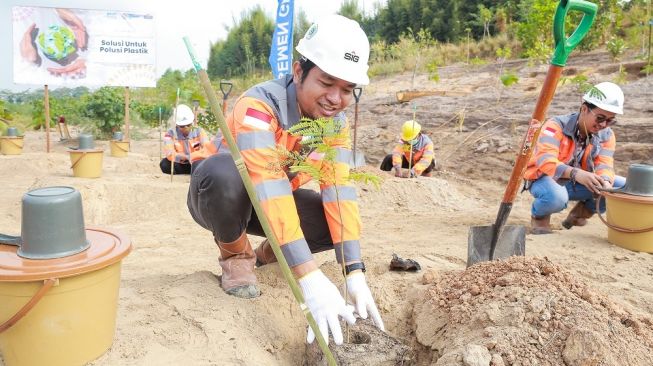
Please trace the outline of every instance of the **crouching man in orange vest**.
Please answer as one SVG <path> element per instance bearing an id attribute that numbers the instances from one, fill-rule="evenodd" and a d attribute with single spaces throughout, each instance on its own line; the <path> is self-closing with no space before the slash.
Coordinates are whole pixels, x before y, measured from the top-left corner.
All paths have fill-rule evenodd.
<path id="1" fill-rule="evenodd" d="M 232 113 L 227 116 L 227 124 L 237 144 L 264 211 L 285 258 L 301 288 L 306 302 L 326 341 L 330 330 L 336 345 L 344 342 L 338 318 L 342 317 L 351 324 L 355 323 L 354 310 L 364 319 L 369 315 L 381 330 L 384 326 L 366 279 L 360 248 L 360 218 L 355 187 L 348 181 L 351 152 L 349 139 L 328 142 L 337 150 L 336 162 L 321 161 L 319 156 L 311 157 L 320 169 L 335 170 L 338 182 L 320 184 L 320 193 L 299 187 L 310 180 L 308 173 L 289 176 L 287 170 L 272 168 L 282 166 L 278 147 L 291 151 L 299 151 L 302 137 L 289 134 L 288 129 L 299 122 L 302 116 L 310 118 L 334 118 L 345 129 L 349 128 L 343 111 L 353 100 L 353 90 L 357 84 L 368 85 L 369 41 L 357 22 L 338 15 L 329 15 L 312 25 L 296 47 L 302 58 L 292 64 L 292 75 L 256 85 L 247 91 L 236 101 Z M 192 173 L 188 198 L 189 211 L 196 222 L 212 232 L 220 251 L 221 286 L 228 294 L 243 298 L 260 296 L 255 273 L 255 265 L 267 265 L 277 260 L 267 239 L 254 251 L 246 234 L 265 236 L 233 159 L 223 144 L 219 151 L 200 162 Z M 348 305 L 336 286 L 318 267 L 311 253 L 334 249 L 337 262 L 345 264 L 347 289 L 355 308 Z M 309 327 L 307 342 L 312 343 L 315 336 Z"/>
<path id="2" fill-rule="evenodd" d="M 613 156 L 615 151 L 616 139 L 611 126 L 617 123 L 615 114 L 623 114 L 624 94 L 618 85 L 608 82 L 598 84 L 583 96 L 579 112 L 568 115 L 558 116 L 546 121 L 541 129 L 534 153 L 529 162 L 524 176 L 527 188 L 534 197 L 531 212 L 532 234 L 551 234 L 550 219 L 552 213 L 560 212 L 567 207 L 568 200 L 578 201 L 562 224 L 565 228 L 569 229 L 574 226 L 584 226 L 588 220 L 596 211 L 595 195 L 599 193 L 600 188 L 619 188 L 625 186 L 625 178 L 615 175 L 613 164 Z M 604 213 L 606 201 L 602 201 L 599 210 Z"/>
<path id="3" fill-rule="evenodd" d="M 170 174 L 172 165 L 174 163 L 174 174 L 191 174 L 191 164 L 203 158 L 205 154 L 203 150 L 205 146 L 212 143 L 202 128 L 192 126 L 195 116 L 190 107 L 180 103 L 175 114 L 173 111 L 173 116 L 176 116 L 175 127 L 168 130 L 165 135 L 163 140 L 164 144 L 163 148 L 164 156 L 160 163 L 160 167 L 163 173 Z"/>
<path id="4" fill-rule="evenodd" d="M 434 153 L 434 145 L 431 139 L 426 135 L 421 132 L 421 125 L 415 121 L 409 120 L 402 125 L 402 131 L 400 141 L 394 148 L 392 154 L 388 154 L 381 163 L 380 169 L 384 171 L 394 171 L 396 177 L 411 178 L 421 176 L 430 177 L 435 166 Z M 410 169 L 404 173 L 401 169 Z"/>

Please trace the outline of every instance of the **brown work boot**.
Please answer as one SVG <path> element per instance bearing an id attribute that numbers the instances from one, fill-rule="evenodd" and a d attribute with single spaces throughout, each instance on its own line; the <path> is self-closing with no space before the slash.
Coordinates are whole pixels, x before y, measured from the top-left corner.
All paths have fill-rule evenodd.
<path id="1" fill-rule="evenodd" d="M 562 222 L 562 226 L 566 228 L 566 229 L 570 229 L 574 226 L 585 226 L 587 223 L 587 219 L 593 216 L 594 213 L 586 207 L 584 203 L 579 201 L 576 204 L 569 213 L 566 219 Z"/>
<path id="2" fill-rule="evenodd" d="M 539 217 L 535 216 L 531 216 L 531 234 L 536 235 L 549 234 L 553 232 L 550 226 L 550 215 L 549 215 Z"/>
<path id="3" fill-rule="evenodd" d="M 275 256 L 270 243 L 268 239 L 265 239 L 254 251 L 256 255 L 256 262 L 255 266 L 258 267 L 264 266 L 264 265 L 277 262 L 276 256 Z"/>
<path id="4" fill-rule="evenodd" d="M 256 257 L 245 232 L 241 236 L 231 243 L 217 242 L 220 249 L 221 255 L 219 262 L 222 269 L 222 274 L 221 283 L 222 287 L 227 294 L 242 298 L 252 298 L 260 296 L 260 291 L 256 285 L 256 277 L 254 273 L 254 266 L 256 261 Z"/>

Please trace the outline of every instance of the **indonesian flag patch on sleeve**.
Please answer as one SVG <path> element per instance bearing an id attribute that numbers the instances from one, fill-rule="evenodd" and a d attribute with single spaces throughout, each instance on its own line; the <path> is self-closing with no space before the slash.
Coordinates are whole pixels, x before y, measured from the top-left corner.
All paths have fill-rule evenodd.
<path id="1" fill-rule="evenodd" d="M 270 124 L 272 117 L 266 113 L 252 108 L 248 108 L 246 112 L 245 117 L 243 121 L 244 124 L 255 128 L 260 129 L 269 130 Z"/>
<path id="2" fill-rule="evenodd" d="M 550 127 L 546 127 L 542 132 L 544 134 L 551 137 L 555 136 L 555 132 L 556 132 L 554 128 Z"/>

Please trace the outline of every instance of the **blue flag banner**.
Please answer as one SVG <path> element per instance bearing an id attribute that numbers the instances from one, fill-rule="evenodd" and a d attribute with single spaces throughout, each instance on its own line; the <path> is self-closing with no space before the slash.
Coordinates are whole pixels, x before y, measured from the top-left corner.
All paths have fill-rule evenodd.
<path id="1" fill-rule="evenodd" d="M 293 28 L 294 6 L 294 0 L 278 0 L 276 23 L 271 46 L 269 61 L 274 77 L 278 79 L 286 75 L 291 73 L 293 49 Z"/>

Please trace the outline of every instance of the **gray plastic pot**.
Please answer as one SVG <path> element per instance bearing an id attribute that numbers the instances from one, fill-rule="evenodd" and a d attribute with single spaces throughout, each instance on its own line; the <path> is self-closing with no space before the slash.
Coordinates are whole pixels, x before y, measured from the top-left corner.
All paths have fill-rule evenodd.
<path id="1" fill-rule="evenodd" d="M 607 189 L 606 191 L 614 193 L 621 193 L 640 196 L 653 196 L 653 166 L 644 164 L 631 164 L 629 167 L 626 183 L 624 187 L 617 189 Z"/>
<path id="2" fill-rule="evenodd" d="M 18 136 L 18 131 L 16 127 L 8 127 L 6 131 L 6 136 L 10 136 L 14 137 Z"/>
<path id="3" fill-rule="evenodd" d="M 0 243 L 20 246 L 16 253 L 22 257 L 30 259 L 49 259 L 65 257 L 76 254 L 88 248 L 90 244 L 86 238 L 81 198 L 80 192 L 71 187 L 59 186 L 36 189 L 28 192 L 23 196 L 22 205 L 21 237 L 0 235 Z"/>

